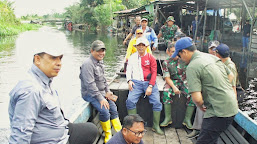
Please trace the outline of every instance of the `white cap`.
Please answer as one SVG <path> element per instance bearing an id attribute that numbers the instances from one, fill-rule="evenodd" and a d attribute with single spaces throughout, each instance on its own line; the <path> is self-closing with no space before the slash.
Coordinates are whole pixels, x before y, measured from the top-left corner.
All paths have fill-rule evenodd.
<path id="1" fill-rule="evenodd" d="M 136 44 L 133 46 L 136 46 L 140 44 L 141 43 L 142 43 L 146 46 L 149 46 L 149 42 L 148 41 L 145 37 L 141 37 L 136 40 Z"/>
<path id="2" fill-rule="evenodd" d="M 28 54 L 29 53 L 33 56 L 36 54 L 44 52 L 52 56 L 59 56 L 64 54 L 64 49 L 67 45 L 66 41 L 67 41 L 65 36 L 64 34 L 59 32 L 58 34 L 53 32 L 48 32 L 42 31 L 44 32 L 33 31 L 29 31 L 31 32 L 26 32 L 22 34 L 21 34 L 16 43 L 19 47 L 19 51 L 22 51 Z"/>
<path id="3" fill-rule="evenodd" d="M 64 44 L 66 40 L 64 36 L 63 38 L 63 35 L 52 33 L 46 32 L 42 32 L 35 41 L 38 43 L 35 45 L 35 49 L 34 54 L 42 53 L 43 52 L 48 54 L 52 56 L 59 56 L 64 54 L 64 50 L 65 44 Z"/>
<path id="4" fill-rule="evenodd" d="M 208 44 L 208 49 L 215 47 L 213 48 L 215 48 L 220 44 L 219 41 L 213 40 L 215 41 L 210 41 Z"/>

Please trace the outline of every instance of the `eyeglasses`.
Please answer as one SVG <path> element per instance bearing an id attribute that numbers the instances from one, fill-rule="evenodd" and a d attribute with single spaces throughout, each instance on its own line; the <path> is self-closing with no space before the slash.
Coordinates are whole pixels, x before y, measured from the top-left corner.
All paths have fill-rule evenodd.
<path id="1" fill-rule="evenodd" d="M 135 136 L 139 137 L 140 135 L 144 136 L 146 134 L 147 130 L 144 130 L 140 132 L 135 132 L 129 129 L 130 128 L 125 128 L 127 129 L 135 134 Z"/>

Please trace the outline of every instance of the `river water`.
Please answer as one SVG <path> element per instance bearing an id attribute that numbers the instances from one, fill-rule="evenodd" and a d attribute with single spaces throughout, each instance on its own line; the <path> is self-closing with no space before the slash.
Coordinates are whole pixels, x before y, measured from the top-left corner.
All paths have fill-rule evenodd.
<path id="1" fill-rule="evenodd" d="M 64 56 L 62 62 L 62 68 L 58 76 L 54 79 L 53 84 L 57 89 L 59 94 L 62 107 L 67 118 L 69 118 L 75 110 L 83 105 L 85 101 L 81 98 L 80 89 L 80 81 L 79 76 L 80 70 L 80 66 L 83 62 L 90 54 L 90 47 L 92 42 L 97 39 L 101 40 L 105 43 L 106 47 L 106 54 L 104 60 L 105 67 L 107 80 L 111 80 L 115 74 L 120 68 L 126 52 L 126 48 L 122 44 L 122 40 L 115 36 L 105 34 L 99 35 L 94 34 L 86 32 L 74 31 L 56 30 L 56 28 L 44 27 L 38 30 L 39 32 L 46 31 L 59 34 L 61 35 L 65 35 L 66 39 L 64 42 L 66 45 L 64 52 Z M 6 135 L 6 131 L 9 127 L 9 119 L 8 112 L 9 96 L 8 94 L 18 81 L 22 73 L 26 72 L 32 62 L 32 57 L 29 53 L 29 51 L 32 51 L 33 47 L 27 48 L 28 54 L 26 55 L 27 52 L 20 48 L 19 43 L 15 43 L 17 39 L 21 38 L 22 34 L 18 36 L 0 38 L 0 109 L 1 113 L 0 124 L 0 135 Z M 0 143 L 5 143 L 6 139 L 0 139 Z M 31 40 L 33 40 L 33 32 L 26 32 L 31 34 Z"/>

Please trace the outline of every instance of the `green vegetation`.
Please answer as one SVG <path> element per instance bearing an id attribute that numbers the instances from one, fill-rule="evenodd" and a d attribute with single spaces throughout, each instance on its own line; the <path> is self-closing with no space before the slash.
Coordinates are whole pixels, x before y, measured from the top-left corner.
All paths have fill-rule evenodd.
<path id="1" fill-rule="evenodd" d="M 74 23 L 83 23 L 87 24 L 91 29 L 97 28 L 95 27 L 98 26 L 102 29 L 103 29 L 111 25 L 112 25 L 114 15 L 113 12 L 117 11 L 139 7 L 149 3 L 155 0 L 81 0 L 80 4 L 76 4 L 66 8 L 66 12 L 64 13 L 64 17 L 71 20 Z"/>
<path id="2" fill-rule="evenodd" d="M 0 1 L 0 36 L 16 35 L 17 34 L 21 32 L 29 30 L 36 29 L 40 27 L 39 25 L 25 24 L 21 24 L 20 20 L 16 18 L 15 14 L 14 13 L 14 8 L 13 10 L 12 5 L 13 3 L 6 0 L 2 0 L 4 1 Z"/>
<path id="3" fill-rule="evenodd" d="M 4 37 L 1 37 L 0 42 L 0 52 L 5 51 L 5 54 L 8 55 L 9 55 L 11 50 L 15 47 L 15 44 L 16 36 L 8 36 Z M 2 53 L 1 55 L 3 55 Z"/>

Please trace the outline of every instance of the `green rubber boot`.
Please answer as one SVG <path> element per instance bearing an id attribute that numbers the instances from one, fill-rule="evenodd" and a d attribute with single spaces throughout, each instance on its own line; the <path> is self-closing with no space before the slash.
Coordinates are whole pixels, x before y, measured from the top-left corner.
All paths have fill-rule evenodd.
<path id="1" fill-rule="evenodd" d="M 165 119 L 164 120 L 160 125 L 161 127 L 165 127 L 169 125 L 170 124 L 172 124 L 171 111 L 171 104 L 164 104 L 165 115 Z"/>
<path id="2" fill-rule="evenodd" d="M 130 109 L 132 110 L 128 110 L 128 115 L 133 114 L 137 114 L 137 110 L 135 109 Z"/>
<path id="3" fill-rule="evenodd" d="M 195 107 L 193 106 L 187 106 L 185 117 L 183 123 L 183 125 L 187 127 L 188 129 L 192 129 L 191 117 L 192 117 Z"/>
<path id="4" fill-rule="evenodd" d="M 158 134 L 163 135 L 164 133 L 161 129 L 159 125 L 160 120 L 160 116 L 161 112 L 159 111 L 153 111 L 153 125 L 152 130 Z"/>

